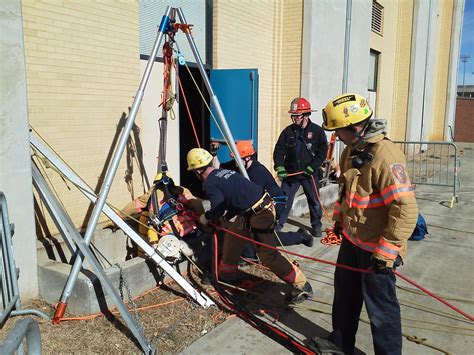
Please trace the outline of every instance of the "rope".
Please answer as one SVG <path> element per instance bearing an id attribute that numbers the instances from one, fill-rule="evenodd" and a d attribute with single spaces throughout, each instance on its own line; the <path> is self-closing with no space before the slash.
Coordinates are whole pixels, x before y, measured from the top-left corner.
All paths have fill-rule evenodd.
<path id="1" fill-rule="evenodd" d="M 285 252 L 298 257 L 305 259 L 316 261 L 321 263 L 330 265 L 344 269 L 357 272 L 365 273 L 369 273 L 374 272 L 367 269 L 363 269 L 351 267 L 346 265 L 333 262 L 313 257 L 308 256 L 293 252 L 283 250 L 279 248 L 271 246 L 243 236 L 233 232 L 230 230 L 211 222 L 210 225 L 217 229 L 222 230 L 229 234 L 250 242 L 256 244 L 272 249 L 276 250 L 280 252 Z M 438 301 L 444 304 L 458 313 L 462 315 L 471 321 L 474 321 L 474 317 L 466 313 L 457 307 L 451 304 L 442 298 L 436 295 L 407 277 L 394 270 L 394 274 L 399 277 L 408 282 L 419 289 Z"/>
<path id="2" fill-rule="evenodd" d="M 235 312 L 238 317 L 242 319 L 255 328 L 272 339 L 276 341 L 290 350 L 296 353 L 309 354 L 316 354 L 313 350 L 307 347 L 303 344 L 299 342 L 286 332 L 275 327 L 260 319 L 247 310 L 247 309 L 236 302 L 233 297 L 220 288 L 216 281 L 213 285 L 222 301 L 228 308 Z M 214 231 L 213 235 L 214 241 L 214 261 L 215 269 L 214 267 L 215 280 L 218 281 L 218 266 L 217 262 L 218 256 L 218 240 L 217 235 Z"/>
<path id="3" fill-rule="evenodd" d="M 206 107 L 214 121 L 222 136 L 226 142 L 227 145 L 230 146 L 228 141 L 225 136 L 219 124 L 210 107 L 205 99 L 205 98 L 196 81 L 188 66 L 185 61 L 185 66 L 194 84 L 204 103 Z"/>
<path id="4" fill-rule="evenodd" d="M 196 141 L 198 147 L 201 148 L 199 140 L 192 116 L 188 103 L 185 93 L 180 80 L 179 76 L 177 76 L 177 80 L 179 85 L 180 91 L 183 97 L 185 105 L 188 115 L 193 131 Z"/>
<path id="5" fill-rule="evenodd" d="M 322 238 L 320 242 L 324 245 L 333 246 L 341 245 L 342 237 L 335 234 L 332 227 L 330 227 L 325 229 L 326 237 Z M 330 215 L 321 202 L 320 195 L 318 191 L 317 186 L 315 179 L 313 175 L 311 175 L 312 184 L 321 209 L 326 220 L 331 224 L 332 220 Z M 302 171 L 294 173 L 288 174 L 288 176 L 295 176 L 305 173 Z"/>
<path id="6" fill-rule="evenodd" d="M 330 246 L 336 246 L 341 244 L 342 240 L 342 236 L 335 233 L 334 234 L 334 229 L 333 227 L 329 227 L 325 229 L 327 236 L 321 239 L 321 244 L 327 245 Z"/>

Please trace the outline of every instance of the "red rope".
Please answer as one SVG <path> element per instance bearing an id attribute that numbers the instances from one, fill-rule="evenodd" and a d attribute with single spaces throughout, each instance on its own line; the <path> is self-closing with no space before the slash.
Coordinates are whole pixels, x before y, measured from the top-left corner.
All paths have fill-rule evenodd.
<path id="1" fill-rule="evenodd" d="M 339 267 L 352 271 L 366 273 L 372 272 L 365 269 L 356 268 L 341 264 L 309 256 L 307 256 L 294 252 L 293 252 L 268 245 L 250 238 L 245 237 L 234 232 L 211 222 L 209 224 L 218 229 L 224 231 L 229 234 L 233 235 L 237 237 L 255 244 L 259 245 L 285 253 L 307 259 L 334 266 Z"/>
<path id="2" fill-rule="evenodd" d="M 259 245 L 285 253 L 300 257 L 306 259 L 316 261 L 321 263 L 330 265 L 344 269 L 357 272 L 365 273 L 369 273 L 374 272 L 367 269 L 363 269 L 351 267 L 346 265 L 333 262 L 313 257 L 308 256 L 274 247 L 240 235 L 218 225 L 213 223 L 209 224 L 218 229 L 222 230 L 229 234 L 250 242 Z M 474 317 L 466 313 L 457 307 L 451 304 L 439 296 L 436 295 L 422 286 L 418 284 L 414 281 L 403 275 L 395 271 L 394 270 L 394 274 L 399 277 L 408 282 L 419 289 L 435 299 L 444 304 L 465 317 L 471 321 L 474 321 Z"/>
<path id="3" fill-rule="evenodd" d="M 266 322 L 261 321 L 265 327 L 273 332 L 283 339 L 284 339 L 304 354 L 311 355 L 316 353 L 312 350 L 303 345 L 296 341 L 285 332 L 271 325 Z M 223 303 L 239 317 L 257 329 L 263 332 L 260 325 L 255 322 L 249 315 L 235 307 L 232 303 L 226 296 L 222 294 L 216 289 L 219 296 Z M 213 233 L 214 245 L 214 258 L 215 274 L 216 282 L 218 282 L 218 242 L 217 233 L 215 232 Z"/>
<path id="4" fill-rule="evenodd" d="M 433 298 L 444 304 L 462 315 L 472 321 L 474 321 L 474 316 L 472 316 L 466 313 L 457 307 L 451 304 L 442 298 L 436 295 L 427 289 L 405 276 L 396 271 L 393 273 L 407 282 L 413 285 L 427 294 Z"/>
<path id="5" fill-rule="evenodd" d="M 196 141 L 198 147 L 201 148 L 199 140 L 192 116 L 190 111 L 186 96 L 179 77 L 177 77 L 178 82 L 181 94 L 182 94 L 187 111 L 188 115 L 194 134 Z"/>

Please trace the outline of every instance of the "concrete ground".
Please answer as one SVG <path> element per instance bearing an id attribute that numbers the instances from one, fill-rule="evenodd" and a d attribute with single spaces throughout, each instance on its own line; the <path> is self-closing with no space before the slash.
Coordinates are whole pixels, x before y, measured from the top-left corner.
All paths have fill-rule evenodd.
<path id="1" fill-rule="evenodd" d="M 422 241 L 409 241 L 408 252 L 404 265 L 398 271 L 436 294 L 441 296 L 470 315 L 474 315 L 474 279 L 472 275 L 472 255 L 474 248 L 474 145 L 465 145 L 461 157 L 459 200 L 453 208 L 449 208 L 452 189 L 440 187 L 416 186 L 416 192 L 419 208 L 428 223 L 429 235 Z M 419 339 L 426 339 L 424 346 L 403 338 L 403 352 L 407 354 L 427 354 L 436 353 L 440 350 L 454 354 L 466 354 L 474 352 L 474 323 L 434 299 L 416 291 L 413 286 L 398 278 L 398 297 L 401 305 L 403 333 L 408 336 L 415 336 Z M 333 294 L 333 267 L 302 259 L 300 264 L 311 283 L 315 293 L 314 300 L 303 303 L 300 308 L 292 310 L 280 309 L 277 325 L 283 328 L 299 340 L 304 341 L 315 336 L 326 336 L 331 329 L 331 306 Z M 284 354 L 290 352 L 243 321 L 234 317 L 220 325 L 184 350 L 182 354 Z M 290 250 L 326 260 L 335 261 L 339 247 L 324 246 L 317 241 L 311 249 L 301 245 L 287 248 Z M 360 321 L 356 344 L 361 353 L 373 354 L 371 334 L 369 325 Z M 265 302 L 282 304 L 284 285 L 277 284 L 264 294 Z M 295 218 L 299 222 L 309 225 L 308 219 Z M 361 318 L 368 319 L 364 308 Z M 287 225 L 288 230 L 298 227 Z M 330 223 L 325 221 L 325 227 Z"/>

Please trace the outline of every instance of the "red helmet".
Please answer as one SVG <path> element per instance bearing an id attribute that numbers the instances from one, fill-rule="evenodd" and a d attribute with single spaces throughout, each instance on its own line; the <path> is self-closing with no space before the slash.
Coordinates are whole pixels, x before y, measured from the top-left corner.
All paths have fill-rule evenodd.
<path id="1" fill-rule="evenodd" d="M 290 110 L 287 112 L 295 115 L 307 113 L 311 113 L 312 112 L 310 103 L 307 99 L 303 98 L 296 98 L 294 99 L 293 99 L 290 105 Z"/>
<path id="2" fill-rule="evenodd" d="M 248 140 L 243 140 L 245 141 L 240 141 L 236 143 L 236 147 L 241 158 L 244 158 L 255 154 L 255 151 L 252 142 Z"/>

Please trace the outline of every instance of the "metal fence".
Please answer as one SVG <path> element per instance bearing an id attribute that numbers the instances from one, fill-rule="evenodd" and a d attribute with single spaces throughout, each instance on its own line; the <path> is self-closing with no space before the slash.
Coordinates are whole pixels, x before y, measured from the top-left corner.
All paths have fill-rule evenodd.
<path id="1" fill-rule="evenodd" d="M 12 237 L 14 233 L 14 225 L 10 223 L 6 198 L 3 192 L 0 191 L 0 297 L 0 330 L 10 316 L 33 314 L 48 320 L 51 320 L 47 315 L 39 310 L 33 309 L 20 309 L 20 299 L 18 281 L 19 270 L 16 268 L 12 245 Z M 41 342 L 40 331 L 37 322 L 30 318 L 26 318 L 18 321 L 0 345 L 0 354 L 13 354 L 16 350 L 18 354 L 23 354 L 23 346 L 22 342 L 26 337 L 27 349 L 27 354 L 41 354 Z"/>
<path id="2" fill-rule="evenodd" d="M 14 225 L 9 222 L 8 210 L 5 196 L 2 191 L 0 194 L 0 248 L 0 283 L 1 287 L 0 298 L 0 327 L 1 327 L 14 308 L 19 309 L 20 307 L 19 294 L 17 278 L 18 276 L 15 265 L 11 240 L 14 229 Z"/>
<path id="3" fill-rule="evenodd" d="M 460 164 L 457 145 L 451 142 L 434 142 L 412 141 L 394 141 L 406 155 L 407 165 L 413 184 L 450 187 L 453 194 L 451 200 L 450 207 L 453 207 L 454 202 L 458 202 L 458 197 L 457 190 L 459 185 L 458 174 L 458 170 Z"/>
<path id="4" fill-rule="evenodd" d="M 454 202 L 458 202 L 458 189 L 459 185 L 458 172 L 460 165 L 457 145 L 451 142 L 435 142 L 413 141 L 392 141 L 402 150 L 406 156 L 407 166 L 413 184 L 418 185 L 425 185 L 447 187 L 452 188 L 452 195 L 449 207 L 453 207 Z M 338 161 L 345 146 L 341 141 L 337 140 L 335 147 L 334 155 Z"/>

